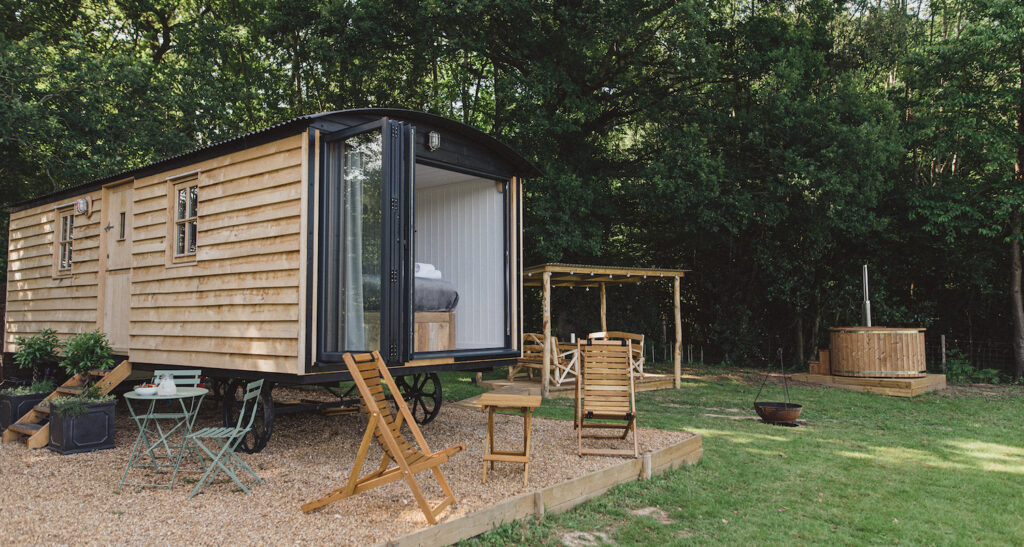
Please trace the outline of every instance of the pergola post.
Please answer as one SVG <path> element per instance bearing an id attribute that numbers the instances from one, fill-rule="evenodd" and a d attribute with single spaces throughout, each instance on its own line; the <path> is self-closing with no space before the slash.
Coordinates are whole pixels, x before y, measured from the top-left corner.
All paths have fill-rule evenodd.
<path id="1" fill-rule="evenodd" d="M 552 344 L 551 333 L 551 308 L 550 303 L 551 281 L 551 272 L 543 271 L 543 320 L 542 324 L 544 340 L 544 345 L 542 367 L 542 378 L 541 395 L 545 398 L 549 396 L 549 385 L 551 361 L 551 348 Z"/>
<path id="2" fill-rule="evenodd" d="M 601 332 L 607 332 L 606 311 L 606 283 L 600 283 L 600 312 Z"/>
<path id="3" fill-rule="evenodd" d="M 682 339 L 680 299 L 680 278 L 676 276 L 673 283 L 673 298 L 674 316 L 675 338 L 673 357 L 674 361 L 674 387 L 678 390 L 681 386 L 681 361 Z"/>

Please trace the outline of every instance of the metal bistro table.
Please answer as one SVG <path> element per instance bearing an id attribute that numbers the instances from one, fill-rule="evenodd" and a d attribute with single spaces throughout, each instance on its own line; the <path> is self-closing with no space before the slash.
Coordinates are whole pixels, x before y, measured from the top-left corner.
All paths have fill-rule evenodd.
<path id="1" fill-rule="evenodd" d="M 188 387 L 178 387 L 174 395 L 141 395 L 134 391 L 129 392 L 124 395 L 129 412 L 139 428 L 139 433 L 125 468 L 119 488 L 125 485 L 162 487 L 173 488 L 185 451 L 191 451 L 201 462 L 201 458 L 188 438 L 189 434 L 193 432 L 193 425 L 203 398 L 208 392 L 206 388 Z M 161 473 L 166 469 L 174 469 L 169 484 L 125 482 L 132 467 L 141 468 L 152 468 Z M 172 410 L 167 412 L 155 412 L 156 404 L 161 401 L 171 402 Z M 136 412 L 132 405 L 133 401 L 149 402 L 146 411 L 140 414 Z M 180 444 L 172 444 L 168 442 L 170 436 L 182 428 Z M 180 412 L 173 409 L 175 401 L 180 405 Z M 166 452 L 166 456 L 156 452 L 162 448 Z M 167 422 L 168 430 L 161 422 Z M 147 457 L 149 461 L 143 462 Z"/>

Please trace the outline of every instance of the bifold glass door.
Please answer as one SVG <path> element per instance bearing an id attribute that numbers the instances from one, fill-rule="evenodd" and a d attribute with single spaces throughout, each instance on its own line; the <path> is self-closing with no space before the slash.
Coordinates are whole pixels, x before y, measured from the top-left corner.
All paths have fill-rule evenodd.
<path id="1" fill-rule="evenodd" d="M 410 308 L 404 293 L 405 281 L 412 271 L 409 257 L 412 169 L 413 128 L 403 123 L 386 119 L 321 137 L 319 201 L 317 360 L 322 363 L 339 363 L 344 352 L 379 351 L 390 362 L 398 362 L 407 357 Z"/>

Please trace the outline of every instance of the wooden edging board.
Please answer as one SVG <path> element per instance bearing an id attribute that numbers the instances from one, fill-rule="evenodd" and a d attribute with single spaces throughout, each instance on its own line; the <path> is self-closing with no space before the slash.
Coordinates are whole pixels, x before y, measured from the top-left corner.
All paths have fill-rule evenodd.
<path id="1" fill-rule="evenodd" d="M 703 454 L 702 437 L 696 434 L 682 442 L 653 452 L 646 452 L 639 458 L 629 461 L 545 488 L 511 498 L 505 501 L 453 520 L 444 521 L 432 526 L 388 541 L 385 545 L 405 547 L 447 545 L 487 532 L 502 524 L 532 516 L 541 517 L 547 512 L 554 513 L 563 512 L 605 492 L 614 486 L 636 480 L 643 480 L 672 469 L 697 463 Z"/>
<path id="2" fill-rule="evenodd" d="M 946 376 L 941 374 L 928 374 L 920 378 L 868 378 L 800 373 L 795 373 L 789 376 L 791 380 L 814 384 L 827 385 L 838 388 L 867 392 L 892 396 L 911 397 L 933 391 L 941 390 L 946 388 Z"/>

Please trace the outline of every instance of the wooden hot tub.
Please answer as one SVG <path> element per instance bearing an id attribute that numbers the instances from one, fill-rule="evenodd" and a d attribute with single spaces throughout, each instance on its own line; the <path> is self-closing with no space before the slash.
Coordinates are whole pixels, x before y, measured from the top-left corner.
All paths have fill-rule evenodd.
<path id="1" fill-rule="evenodd" d="M 830 328 L 830 361 L 832 374 L 840 376 L 893 378 L 909 378 L 925 376 L 926 364 L 925 355 L 924 328 L 850 327 Z"/>

